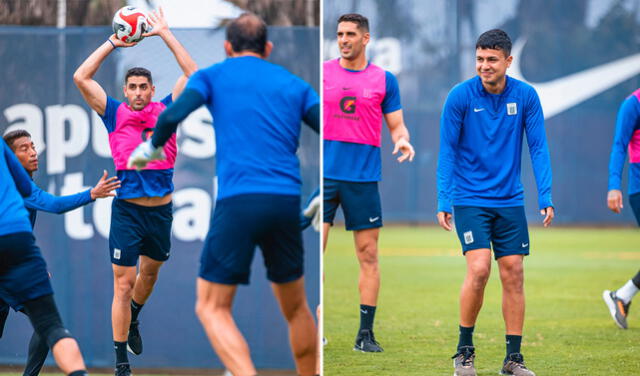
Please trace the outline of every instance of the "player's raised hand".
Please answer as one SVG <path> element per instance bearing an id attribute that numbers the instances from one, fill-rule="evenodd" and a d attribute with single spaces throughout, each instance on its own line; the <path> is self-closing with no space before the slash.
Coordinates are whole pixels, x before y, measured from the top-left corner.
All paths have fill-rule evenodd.
<path id="1" fill-rule="evenodd" d="M 618 190 L 613 189 L 615 190 L 610 190 L 608 191 L 607 200 L 608 208 L 615 213 L 620 214 L 623 207 L 622 191 Z"/>
<path id="2" fill-rule="evenodd" d="M 400 138 L 396 143 L 392 154 L 395 155 L 399 152 L 402 154 L 397 159 L 400 164 L 409 158 L 410 163 L 413 160 L 415 153 L 413 146 L 404 138 Z"/>
<path id="3" fill-rule="evenodd" d="M 452 231 L 451 218 L 452 220 L 452 215 L 453 214 L 441 211 L 437 213 L 437 217 L 439 225 L 444 229 L 448 231 Z"/>
<path id="4" fill-rule="evenodd" d="M 543 223 L 544 227 L 549 227 L 551 224 L 554 217 L 554 208 L 550 206 L 544 209 L 540 210 L 540 214 L 545 216 L 544 220 L 543 218 Z"/>
<path id="5" fill-rule="evenodd" d="M 102 198 L 111 197 L 115 196 L 114 190 L 120 188 L 121 183 L 116 176 L 114 176 L 109 178 L 106 170 L 104 170 L 102 176 L 96 185 L 90 190 L 91 199 L 94 200 L 98 198 Z"/>
<path id="6" fill-rule="evenodd" d="M 142 34 L 143 37 L 147 37 L 151 36 L 158 35 L 169 30 L 169 26 L 164 14 L 162 7 L 159 7 L 159 9 L 149 13 L 147 18 L 149 25 L 153 28 L 149 32 Z"/>
<path id="7" fill-rule="evenodd" d="M 154 147 L 151 142 L 151 137 L 144 142 L 138 145 L 135 150 L 131 154 L 127 163 L 127 168 L 135 167 L 137 171 L 145 167 L 150 162 L 156 160 L 163 160 L 166 158 L 163 151 L 163 147 Z"/>
<path id="8" fill-rule="evenodd" d="M 123 48 L 136 46 L 138 42 L 134 42 L 130 43 L 125 42 L 117 38 L 115 34 L 113 34 L 108 38 L 115 47 L 121 47 Z"/>

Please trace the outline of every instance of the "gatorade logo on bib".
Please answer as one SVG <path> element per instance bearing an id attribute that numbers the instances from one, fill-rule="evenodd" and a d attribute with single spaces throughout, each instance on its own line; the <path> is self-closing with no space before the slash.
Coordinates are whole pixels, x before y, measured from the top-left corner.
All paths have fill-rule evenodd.
<path id="1" fill-rule="evenodd" d="M 346 96 L 341 99 L 340 104 L 340 108 L 343 112 L 347 114 L 351 114 L 355 113 L 356 107 L 356 97 L 350 96 Z"/>

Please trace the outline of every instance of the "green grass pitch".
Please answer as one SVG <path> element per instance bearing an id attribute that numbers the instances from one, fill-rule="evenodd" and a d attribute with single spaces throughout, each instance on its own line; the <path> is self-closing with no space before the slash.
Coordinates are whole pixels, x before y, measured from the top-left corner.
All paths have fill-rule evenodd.
<path id="1" fill-rule="evenodd" d="M 373 375 L 449 375 L 453 374 L 451 357 L 457 344 L 458 310 L 458 297 L 465 270 L 465 263 L 455 232 L 448 233 L 436 227 L 386 227 L 381 230 L 379 247 L 382 281 L 374 331 L 385 352 L 380 354 L 367 354 L 353 351 L 353 342 L 359 323 L 357 280 L 358 270 L 351 234 L 336 226 L 331 229 L 324 259 L 324 332 L 329 342 L 324 348 L 324 376 Z M 617 329 L 601 297 L 603 289 L 616 289 L 631 278 L 640 268 L 640 231 L 636 228 L 613 229 L 552 227 L 531 229 L 531 254 L 525 260 L 526 315 L 522 350 L 528 367 L 539 375 L 640 375 L 640 302 L 636 311 L 631 304 L 628 330 Z M 495 375 L 499 372 L 505 352 L 500 283 L 495 260 L 490 280 L 485 291 L 485 300 L 475 329 L 476 367 L 479 375 Z"/>

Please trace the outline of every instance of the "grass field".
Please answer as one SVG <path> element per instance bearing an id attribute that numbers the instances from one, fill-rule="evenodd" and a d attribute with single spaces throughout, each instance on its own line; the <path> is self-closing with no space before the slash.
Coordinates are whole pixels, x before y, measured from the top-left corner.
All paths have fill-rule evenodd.
<path id="1" fill-rule="evenodd" d="M 329 343 L 324 348 L 324 376 L 371 375 L 449 375 L 453 374 L 451 358 L 457 343 L 458 311 L 458 294 L 464 276 L 465 264 L 456 235 L 434 227 L 386 227 L 382 229 L 380 239 L 380 256 L 382 283 L 374 331 L 385 352 L 380 354 L 367 354 L 351 351 L 359 321 L 357 279 L 358 269 L 351 235 L 336 225 L 331 231 L 324 260 L 325 279 L 324 290 L 324 331 Z M 523 344 L 523 352 L 527 366 L 539 375 L 640 375 L 640 307 L 635 313 L 632 305 L 628 330 L 620 330 L 615 326 L 601 297 L 603 289 L 615 289 L 631 278 L 640 269 L 640 231 L 634 228 L 622 229 L 568 228 L 531 228 L 531 255 L 525 259 L 525 286 L 527 302 Z M 485 293 L 485 301 L 475 329 L 476 367 L 479 375 L 497 375 L 505 352 L 500 283 L 495 262 Z"/>

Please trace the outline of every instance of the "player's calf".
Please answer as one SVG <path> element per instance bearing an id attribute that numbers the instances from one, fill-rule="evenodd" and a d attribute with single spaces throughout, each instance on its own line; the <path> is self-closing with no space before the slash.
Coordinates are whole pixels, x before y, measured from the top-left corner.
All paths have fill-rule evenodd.
<path id="1" fill-rule="evenodd" d="M 24 310 L 31 322 L 35 331 L 47 344 L 52 350 L 56 362 L 62 371 L 68 374 L 74 374 L 74 376 L 86 374 L 84 363 L 77 344 L 67 329 L 63 325 L 52 295 L 45 295 L 24 303 Z"/>

